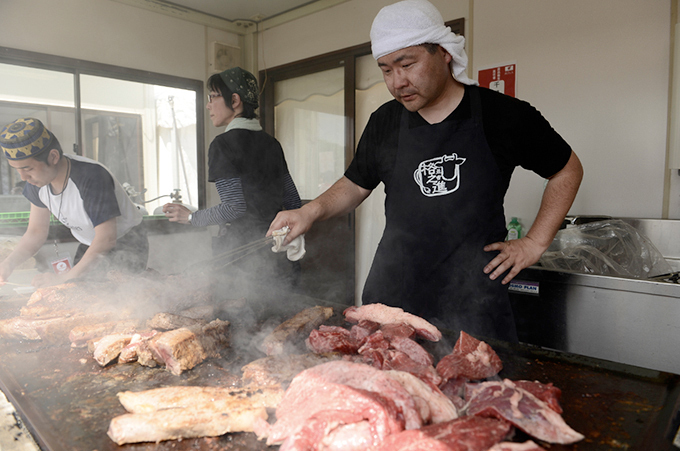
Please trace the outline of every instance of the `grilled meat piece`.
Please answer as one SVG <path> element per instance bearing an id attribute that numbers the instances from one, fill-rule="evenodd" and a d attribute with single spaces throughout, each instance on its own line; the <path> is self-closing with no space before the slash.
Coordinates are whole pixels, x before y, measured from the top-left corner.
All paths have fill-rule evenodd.
<path id="1" fill-rule="evenodd" d="M 177 376 L 186 370 L 193 368 L 207 358 L 215 358 L 220 357 L 220 351 L 229 346 L 230 342 L 229 332 L 230 322 L 217 319 L 207 324 L 199 323 L 194 325 L 165 332 L 147 342 L 149 346 L 153 360 L 163 362 L 168 370 Z"/>
<path id="2" fill-rule="evenodd" d="M 305 354 L 282 356 L 270 356 L 256 360 L 242 367 L 242 380 L 247 384 L 254 384 L 262 386 L 279 385 L 286 387 L 295 376 L 304 370 L 320 364 L 334 360 L 338 360 L 342 358 L 342 354 L 338 353 L 309 353 Z"/>
<path id="3" fill-rule="evenodd" d="M 267 387 L 249 386 L 240 388 L 180 386 L 155 389 L 142 392 L 122 392 L 118 394 L 119 400 L 130 413 L 115 418 L 111 421 L 108 432 L 109 437 L 118 444 L 142 442 L 154 442 L 184 438 L 217 436 L 232 432 L 253 431 L 256 422 L 266 422 L 267 416 L 266 409 L 276 407 L 284 395 L 280 387 Z"/>
<path id="4" fill-rule="evenodd" d="M 264 386 L 251 385 L 242 387 L 215 387 L 193 386 L 174 386 L 158 388 L 139 392 L 124 391 L 117 394 L 119 400 L 125 409 L 131 413 L 147 413 L 159 410 L 173 408 L 186 408 L 204 405 L 216 410 L 222 410 L 227 409 L 237 403 L 244 403 L 254 407 L 261 407 L 276 408 L 282 399 L 284 391 L 280 386 Z"/>
<path id="5" fill-rule="evenodd" d="M 157 442 L 187 438 L 220 436 L 232 432 L 249 432 L 253 430 L 253 425 L 257 420 L 265 421 L 267 417 L 266 408 L 262 407 L 249 408 L 238 404 L 227 411 L 214 411 L 199 407 L 180 409 L 170 409 L 139 414 L 126 414 L 116 417 L 111 420 L 107 434 L 118 446 L 128 443 L 149 442 Z"/>
<path id="6" fill-rule="evenodd" d="M 193 368 L 204 360 L 207 356 L 199 339 L 195 333 L 186 328 L 182 328 L 162 333 L 152 345 L 154 350 L 164 363 L 167 369 L 174 375 L 179 375 L 184 371 Z"/>
<path id="7" fill-rule="evenodd" d="M 97 341 L 93 354 L 95 360 L 101 367 L 105 366 L 118 358 L 123 348 L 130 343 L 133 334 L 112 334 L 104 337 Z"/>
<path id="8" fill-rule="evenodd" d="M 80 313 L 68 316 L 48 317 L 30 317 L 20 316 L 4 320 L 0 320 L 0 338 L 8 339 L 43 340 L 49 343 L 62 343 L 67 341 L 70 331 L 76 326 L 100 322 L 108 315 L 104 313 L 100 314 L 84 314 Z"/>
<path id="9" fill-rule="evenodd" d="M 71 347 L 87 347 L 88 340 L 98 339 L 110 334 L 119 333 L 129 334 L 133 333 L 142 325 L 142 321 L 134 320 L 123 320 L 119 321 L 111 321 L 89 325 L 85 325 L 74 327 L 69 334 L 69 339 L 71 342 Z"/>
<path id="10" fill-rule="evenodd" d="M 208 358 L 219 358 L 223 350 L 230 346 L 230 322 L 216 319 L 207 324 L 201 323 L 188 327 L 188 329 L 195 333 L 198 337 L 201 344 Z"/>
<path id="11" fill-rule="evenodd" d="M 58 303 L 66 302 L 69 297 L 65 294 L 65 290 L 76 287 L 75 283 L 70 282 L 63 284 L 36 289 L 32 294 L 27 302 L 28 307 L 29 306 L 39 302 Z"/>
<path id="12" fill-rule="evenodd" d="M 138 353 L 148 340 L 159 334 L 160 332 L 153 330 L 133 334 L 129 344 L 124 347 L 121 351 L 119 358 L 119 363 L 130 363 L 138 360 Z"/>
<path id="13" fill-rule="evenodd" d="M 260 349 L 267 355 L 279 355 L 284 354 L 287 345 L 294 346 L 305 339 L 313 329 L 318 327 L 332 316 L 333 312 L 332 307 L 315 306 L 303 310 L 274 329 L 264 340 Z"/>
<path id="14" fill-rule="evenodd" d="M 151 319 L 147 320 L 147 328 L 161 330 L 171 330 L 193 326 L 199 324 L 205 324 L 204 321 L 175 314 L 164 312 L 155 314 Z"/>

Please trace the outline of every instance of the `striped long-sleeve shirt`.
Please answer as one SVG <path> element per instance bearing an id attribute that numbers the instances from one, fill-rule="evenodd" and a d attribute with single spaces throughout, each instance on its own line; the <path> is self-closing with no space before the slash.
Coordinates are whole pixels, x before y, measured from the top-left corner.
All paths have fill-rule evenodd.
<path id="1" fill-rule="evenodd" d="M 216 180 L 216 186 L 220 200 L 220 204 L 207 209 L 194 212 L 192 216 L 191 224 L 195 226 L 220 225 L 233 221 L 246 213 L 247 207 L 244 196 L 240 177 L 227 179 L 221 178 Z M 284 190 L 283 205 L 285 209 L 291 209 L 300 208 L 301 204 L 301 200 L 291 176 L 288 172 L 284 178 Z"/>

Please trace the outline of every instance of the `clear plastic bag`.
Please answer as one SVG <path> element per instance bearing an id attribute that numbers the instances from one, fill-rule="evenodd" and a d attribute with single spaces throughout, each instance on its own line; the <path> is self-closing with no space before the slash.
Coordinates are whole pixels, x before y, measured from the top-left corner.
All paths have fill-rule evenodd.
<path id="1" fill-rule="evenodd" d="M 635 228 L 621 220 L 607 220 L 588 223 L 560 230 L 550 246 L 538 262 L 541 266 L 550 269 L 592 274 L 644 279 L 670 273 L 672 269 L 661 253 L 648 238 L 640 234 Z"/>

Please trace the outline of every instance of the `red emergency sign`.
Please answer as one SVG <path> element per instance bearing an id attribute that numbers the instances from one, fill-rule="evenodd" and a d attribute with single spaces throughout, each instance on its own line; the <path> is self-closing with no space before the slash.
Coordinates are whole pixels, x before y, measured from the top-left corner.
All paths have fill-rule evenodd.
<path id="1" fill-rule="evenodd" d="M 510 64 L 502 66 L 481 70 L 478 73 L 478 79 L 479 85 L 505 94 L 510 96 L 515 97 L 516 73 L 516 64 Z"/>

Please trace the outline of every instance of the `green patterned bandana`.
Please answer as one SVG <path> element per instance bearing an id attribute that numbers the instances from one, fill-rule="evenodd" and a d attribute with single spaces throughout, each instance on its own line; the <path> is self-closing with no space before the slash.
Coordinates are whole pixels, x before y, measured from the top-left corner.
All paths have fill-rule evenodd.
<path id="1" fill-rule="evenodd" d="M 220 73 L 220 77 L 232 92 L 238 94 L 243 102 L 252 105 L 256 110 L 258 106 L 259 92 L 257 80 L 253 74 L 239 67 L 235 67 L 226 70 Z"/>

